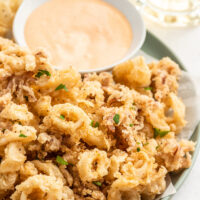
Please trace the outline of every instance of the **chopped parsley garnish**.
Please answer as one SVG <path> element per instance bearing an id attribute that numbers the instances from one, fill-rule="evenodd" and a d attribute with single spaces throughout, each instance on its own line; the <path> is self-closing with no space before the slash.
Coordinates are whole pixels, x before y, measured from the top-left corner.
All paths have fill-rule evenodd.
<path id="1" fill-rule="evenodd" d="M 65 120 L 65 116 L 61 114 L 60 117 L 60 119 Z"/>
<path id="2" fill-rule="evenodd" d="M 140 145 L 140 142 L 136 142 L 137 145 Z"/>
<path id="3" fill-rule="evenodd" d="M 96 122 L 94 126 L 95 128 L 99 127 L 99 122 Z"/>
<path id="4" fill-rule="evenodd" d="M 138 147 L 137 150 L 137 152 L 140 152 L 140 147 Z"/>
<path id="5" fill-rule="evenodd" d="M 19 125 L 23 125 L 22 124 L 20 121 L 16 120 L 10 122 L 13 124 L 18 123 Z"/>
<path id="6" fill-rule="evenodd" d="M 94 121 L 92 120 L 90 124 L 93 128 L 93 125 Z"/>
<path id="7" fill-rule="evenodd" d="M 63 89 L 67 92 L 68 92 L 68 91 L 67 87 L 63 84 L 62 84 L 58 85 L 58 86 L 55 90 L 55 91 Z"/>
<path id="8" fill-rule="evenodd" d="M 68 165 L 70 164 L 61 157 L 62 156 L 57 156 L 56 158 L 56 162 L 62 165 Z"/>
<path id="9" fill-rule="evenodd" d="M 97 181 L 93 181 L 93 185 L 94 184 L 98 186 L 101 186 L 103 184 L 101 182 Z"/>
<path id="10" fill-rule="evenodd" d="M 28 96 L 24 96 L 25 100 L 28 101 Z"/>
<path id="11" fill-rule="evenodd" d="M 95 122 L 95 124 L 93 120 L 92 120 L 90 125 L 95 128 L 99 127 L 99 122 Z"/>
<path id="12" fill-rule="evenodd" d="M 20 133 L 19 137 L 21 137 L 26 138 L 27 136 L 21 133 Z"/>
<path id="13" fill-rule="evenodd" d="M 133 127 L 133 124 L 128 125 L 131 127 Z"/>
<path id="14" fill-rule="evenodd" d="M 144 144 L 142 145 L 145 146 L 149 144 L 148 142 Z"/>
<path id="15" fill-rule="evenodd" d="M 115 114 L 115 116 L 113 118 L 114 121 L 117 125 L 119 123 L 120 115 L 119 114 Z"/>
<path id="16" fill-rule="evenodd" d="M 157 147 L 156 145 L 156 149 L 157 151 L 159 147 L 160 149 L 160 145 L 158 145 Z"/>
<path id="17" fill-rule="evenodd" d="M 45 75 L 50 77 L 51 76 L 50 72 L 49 72 L 46 70 L 39 70 L 37 74 L 35 76 L 36 78 L 40 78 L 41 76 Z"/>
<path id="18" fill-rule="evenodd" d="M 154 138 L 159 137 L 157 136 L 163 137 L 169 133 L 171 131 L 161 131 L 160 129 L 156 128 L 154 128 Z"/>
<path id="19" fill-rule="evenodd" d="M 152 90 L 152 87 L 145 87 L 144 89 L 148 91 L 148 90 Z"/>

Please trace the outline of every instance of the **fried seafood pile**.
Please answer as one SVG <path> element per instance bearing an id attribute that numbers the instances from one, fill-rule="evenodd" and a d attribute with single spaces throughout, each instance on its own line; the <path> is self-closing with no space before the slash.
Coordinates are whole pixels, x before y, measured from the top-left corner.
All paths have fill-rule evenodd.
<path id="1" fill-rule="evenodd" d="M 190 152 L 194 151 L 194 143 L 186 140 L 178 140 L 176 136 L 186 124 L 185 117 L 185 106 L 177 95 L 178 83 L 180 72 L 179 66 L 168 58 L 164 58 L 158 62 L 146 64 L 143 57 L 139 57 L 115 67 L 112 73 L 104 72 L 97 74 L 86 74 L 82 77 L 75 69 L 69 68 L 63 71 L 56 71 L 49 62 L 46 54 L 39 50 L 33 54 L 8 40 L 0 38 L 0 155 L 1 159 L 0 168 L 0 199 L 23 200 L 126 200 L 153 199 L 164 191 L 166 187 L 165 177 L 170 172 L 177 172 L 190 166 L 191 162 Z"/>
<path id="2" fill-rule="evenodd" d="M 0 0 L 0 36 L 4 36 L 2 37 L 8 36 L 11 31 L 12 27 L 13 20 L 18 8 L 22 2 L 24 0 Z"/>

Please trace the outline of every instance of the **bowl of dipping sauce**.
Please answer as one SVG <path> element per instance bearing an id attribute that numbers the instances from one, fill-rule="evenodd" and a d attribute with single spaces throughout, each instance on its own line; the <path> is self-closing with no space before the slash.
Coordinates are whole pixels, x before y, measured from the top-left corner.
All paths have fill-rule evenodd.
<path id="1" fill-rule="evenodd" d="M 63 69 L 67 67 L 72 66 L 82 73 L 97 72 L 109 70 L 116 65 L 121 63 L 131 58 L 141 47 L 145 38 L 145 27 L 142 19 L 139 13 L 133 5 L 127 0 L 25 0 L 20 7 L 15 17 L 13 25 L 13 35 L 15 40 L 19 45 L 28 47 L 32 50 L 42 47 L 46 49 L 51 54 L 50 58 L 52 63 L 56 69 Z"/>

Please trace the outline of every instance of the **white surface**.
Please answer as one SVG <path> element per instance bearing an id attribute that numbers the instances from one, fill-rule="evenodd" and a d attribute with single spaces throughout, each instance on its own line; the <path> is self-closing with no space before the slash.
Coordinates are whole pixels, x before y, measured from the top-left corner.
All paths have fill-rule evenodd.
<path id="1" fill-rule="evenodd" d="M 79 72 L 83 73 L 94 72 L 104 71 L 110 69 L 116 65 L 121 63 L 129 59 L 135 55 L 141 47 L 144 42 L 145 38 L 145 33 L 146 33 L 144 24 L 142 19 L 139 13 L 135 7 L 127 0 L 103 0 L 106 2 L 110 4 L 122 12 L 129 22 L 134 36 L 130 47 L 129 50 L 123 59 L 119 60 L 111 65 L 96 69 L 88 69 L 82 70 Z M 15 42 L 19 44 L 21 46 L 27 46 L 24 35 L 24 31 L 26 23 L 27 20 L 31 13 L 38 7 L 44 3 L 48 1 L 49 0 L 25 0 L 21 5 L 16 14 L 13 24 L 13 35 Z"/>
<path id="2" fill-rule="evenodd" d="M 165 28 L 151 23 L 146 21 L 147 28 L 170 47 L 182 61 L 185 65 L 188 71 L 196 77 L 200 89 L 200 27 L 177 28 L 176 29 L 172 28 Z M 196 162 L 189 176 L 185 182 L 177 193 L 171 200 L 200 200 L 200 153 Z"/>

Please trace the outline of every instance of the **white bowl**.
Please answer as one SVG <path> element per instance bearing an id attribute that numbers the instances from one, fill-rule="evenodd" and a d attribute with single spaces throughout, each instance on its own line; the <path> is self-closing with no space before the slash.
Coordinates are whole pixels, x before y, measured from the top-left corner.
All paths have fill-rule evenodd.
<path id="1" fill-rule="evenodd" d="M 109 70 L 116 65 L 121 63 L 129 59 L 135 55 L 136 53 L 141 47 L 145 39 L 146 31 L 144 24 L 144 23 L 141 16 L 134 6 L 127 0 L 103 0 L 106 2 L 112 5 L 124 14 L 124 15 L 128 20 L 131 26 L 133 34 L 133 38 L 130 49 L 129 50 L 122 60 L 121 59 L 111 65 L 100 68 L 94 69 L 88 69 L 82 70 L 79 72 L 83 73 L 96 72 L 105 71 Z M 27 46 L 25 39 L 24 32 L 25 25 L 27 20 L 29 16 L 33 11 L 35 9 L 48 0 L 24 0 L 17 12 L 14 20 L 13 27 L 13 32 L 14 40 L 21 46 Z"/>

